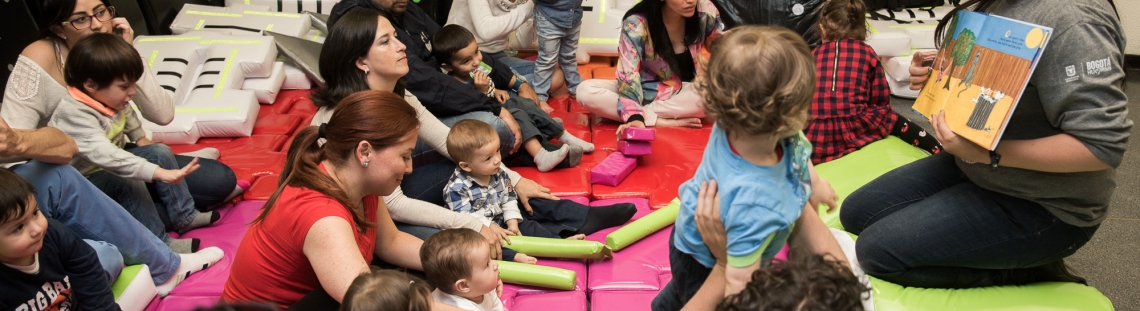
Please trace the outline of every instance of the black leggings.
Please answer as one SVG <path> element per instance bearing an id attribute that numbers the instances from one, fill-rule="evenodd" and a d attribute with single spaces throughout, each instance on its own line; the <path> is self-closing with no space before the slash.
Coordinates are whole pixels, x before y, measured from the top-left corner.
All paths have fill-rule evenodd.
<path id="1" fill-rule="evenodd" d="M 899 138 L 906 142 L 926 151 L 932 154 L 937 154 L 941 151 L 942 147 L 940 143 L 932 132 L 928 132 L 918 124 L 901 115 L 896 114 L 898 119 L 893 126 L 890 134 Z"/>

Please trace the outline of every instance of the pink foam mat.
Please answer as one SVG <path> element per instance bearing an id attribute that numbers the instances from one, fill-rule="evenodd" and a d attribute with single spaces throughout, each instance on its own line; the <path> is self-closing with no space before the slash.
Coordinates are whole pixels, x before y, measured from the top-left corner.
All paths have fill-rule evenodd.
<path id="1" fill-rule="evenodd" d="M 590 294 L 591 306 L 591 311 L 649 311 L 653 299 L 657 295 L 658 291 L 598 291 Z"/>
<path id="2" fill-rule="evenodd" d="M 210 227 L 197 229 L 180 236 L 182 238 L 200 238 L 202 248 L 213 246 L 220 248 L 226 255 L 213 266 L 205 270 L 191 275 L 172 291 L 164 300 L 176 297 L 220 296 L 225 282 L 228 278 L 234 255 L 251 222 L 258 216 L 265 201 L 244 201 L 234 205 L 226 206 L 219 210 L 222 216 L 216 224 Z M 172 237 L 179 238 L 177 234 L 171 233 Z"/>
<path id="3" fill-rule="evenodd" d="M 666 284 L 671 277 L 668 258 L 668 233 L 671 227 L 667 227 L 620 251 L 614 253 L 614 258 L 607 260 L 590 263 L 589 268 L 588 288 L 590 292 L 618 290 L 657 291 Z M 638 219 L 652 212 L 646 199 L 628 199 L 620 199 L 602 200 L 591 202 L 591 206 L 607 205 L 618 203 L 634 203 L 637 207 L 637 211 L 631 221 Z M 597 232 L 586 237 L 587 240 L 597 241 L 605 243 L 606 235 L 621 227 L 614 227 Z"/>
<path id="4" fill-rule="evenodd" d="M 586 294 L 581 291 L 573 291 L 549 293 L 544 293 L 524 295 L 508 292 L 505 288 L 502 298 L 504 306 L 507 310 L 520 311 L 585 311 L 589 309 Z"/>
<path id="5" fill-rule="evenodd" d="M 200 307 L 211 307 L 218 303 L 219 296 L 186 296 L 172 295 L 158 301 L 157 303 L 153 302 L 147 309 L 147 311 L 185 311 L 194 310 Z"/>

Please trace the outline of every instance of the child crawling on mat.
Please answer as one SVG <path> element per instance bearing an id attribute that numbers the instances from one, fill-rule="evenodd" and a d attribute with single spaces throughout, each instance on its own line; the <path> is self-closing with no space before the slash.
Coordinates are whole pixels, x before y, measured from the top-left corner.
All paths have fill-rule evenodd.
<path id="1" fill-rule="evenodd" d="M 436 288 L 430 295 L 434 301 L 454 306 L 471 311 L 501 311 L 505 310 L 500 299 L 503 284 L 500 278 L 498 265 L 492 258 L 491 245 L 478 232 L 465 228 L 460 229 L 446 229 L 432 235 L 425 239 L 420 251 L 421 263 L 428 282 Z"/>
<path id="2" fill-rule="evenodd" d="M 725 295 L 738 293 L 751 280 L 753 272 L 772 260 L 793 232 L 793 226 L 803 213 L 816 213 L 815 207 L 822 202 L 834 209 L 836 194 L 829 184 L 817 175 L 810 160 L 811 145 L 801 131 L 807 120 L 816 80 L 810 49 L 800 36 L 786 29 L 755 26 L 743 26 L 735 29 L 713 43 L 707 69 L 698 85 L 705 102 L 706 113 L 717 118 L 696 175 L 678 188 L 682 204 L 671 239 L 670 256 L 672 279 L 653 301 L 653 310 L 680 310 L 705 282 L 716 262 L 694 222 L 699 190 L 704 182 L 717 181 L 721 197 L 720 214 L 727 232 L 727 258 Z"/>
<path id="3" fill-rule="evenodd" d="M 518 235 L 581 240 L 588 235 L 603 229 L 623 224 L 633 216 L 636 211 L 634 204 L 622 203 L 606 206 L 590 207 L 568 200 L 530 199 L 529 204 L 533 208 L 525 213 L 520 212 L 517 196 L 506 173 L 500 169 L 501 159 L 498 149 L 499 138 L 492 126 L 479 120 L 468 119 L 457 122 L 452 128 L 446 140 L 447 149 L 457 165 L 444 190 L 444 197 L 450 210 L 471 215 L 482 221 L 484 225 L 504 227 L 512 235 Z M 536 258 L 503 248 L 503 260 L 532 264 L 537 262 Z"/>
<path id="4" fill-rule="evenodd" d="M 497 88 L 509 87 L 517 92 L 517 88 L 525 79 L 517 74 L 511 74 L 510 80 L 503 79 L 504 75 L 494 74 L 491 69 L 482 64 L 482 57 L 474 36 L 471 32 L 459 25 L 446 25 L 438 31 L 432 39 L 433 53 L 441 63 L 441 68 L 459 81 L 472 84 L 475 89 L 499 100 L 517 121 L 521 137 L 526 154 L 523 158 L 524 165 L 532 165 L 542 172 L 547 172 L 556 167 L 575 167 L 584 153 L 594 152 L 594 145 L 568 133 L 561 124 L 540 108 L 537 104 L 524 99 L 512 98 L 506 90 Z M 552 138 L 556 138 L 564 144 L 560 145 L 549 142 Z"/>

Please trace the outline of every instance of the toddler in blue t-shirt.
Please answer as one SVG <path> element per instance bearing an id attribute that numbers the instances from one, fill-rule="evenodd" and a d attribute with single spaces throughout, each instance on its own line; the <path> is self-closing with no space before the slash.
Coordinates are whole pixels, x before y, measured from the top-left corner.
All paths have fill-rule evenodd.
<path id="1" fill-rule="evenodd" d="M 799 36 L 785 29 L 748 26 L 735 29 L 713 43 L 706 73 L 699 84 L 707 113 L 717 118 L 700 164 L 693 178 L 679 187 L 682 206 L 676 222 L 670 245 L 671 281 L 653 301 L 653 310 L 678 310 L 696 293 L 717 263 L 717 259 L 706 246 L 695 224 L 698 193 L 703 183 L 715 180 L 720 197 L 720 212 L 727 234 L 726 294 L 738 293 L 751 279 L 752 272 L 771 260 L 792 233 L 793 226 L 805 211 L 813 213 L 820 202 L 825 203 L 834 208 L 836 195 L 828 183 L 817 176 L 810 160 L 812 147 L 802 132 L 815 87 L 814 61 L 809 48 Z"/>

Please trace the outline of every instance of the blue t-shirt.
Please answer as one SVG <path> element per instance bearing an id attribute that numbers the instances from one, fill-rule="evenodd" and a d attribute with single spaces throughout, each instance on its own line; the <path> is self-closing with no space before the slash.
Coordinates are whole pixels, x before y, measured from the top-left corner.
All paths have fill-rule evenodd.
<path id="1" fill-rule="evenodd" d="M 695 224 L 694 217 L 701 181 L 716 180 L 721 200 L 720 212 L 727 234 L 727 250 L 730 257 L 729 265 L 740 267 L 755 263 L 750 257 L 748 263 L 734 262 L 755 254 L 762 249 L 760 262 L 769 262 L 785 243 L 795 221 L 800 215 L 811 193 L 810 168 L 811 144 L 801 132 L 778 141 L 785 154 L 775 166 L 757 166 L 731 151 L 725 131 L 714 125 L 700 165 L 693 178 L 679 186 L 681 208 L 675 224 L 674 242 L 678 250 L 691 255 L 705 267 L 712 267 L 716 261 L 707 248 Z"/>

